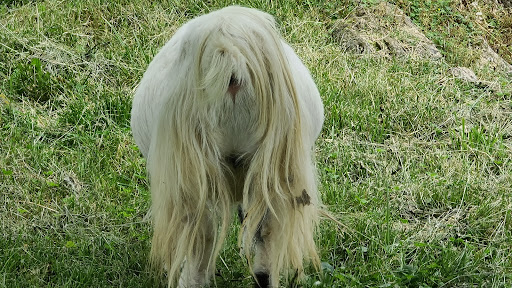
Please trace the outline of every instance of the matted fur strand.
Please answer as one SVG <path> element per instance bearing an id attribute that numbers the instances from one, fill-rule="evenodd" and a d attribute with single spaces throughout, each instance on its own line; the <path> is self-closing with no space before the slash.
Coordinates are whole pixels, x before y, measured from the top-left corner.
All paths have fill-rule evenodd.
<path id="1" fill-rule="evenodd" d="M 271 16 L 258 10 L 240 7 L 228 7 L 196 18 L 182 26 L 151 62 L 138 88 L 133 101 L 131 125 L 135 140 L 147 162 L 152 200 L 151 212 L 153 227 L 151 258 L 158 271 L 166 270 L 169 287 L 201 287 L 209 284 L 215 270 L 215 261 L 226 237 L 235 205 L 240 205 L 242 224 L 239 241 L 249 262 L 258 287 L 279 287 L 279 274 L 302 273 L 304 262 L 311 261 L 318 269 L 319 259 L 313 237 L 322 207 L 317 188 L 313 154 L 313 145 L 320 132 L 323 121 L 323 108 L 318 91 L 308 71 L 290 47 L 281 39 Z"/>

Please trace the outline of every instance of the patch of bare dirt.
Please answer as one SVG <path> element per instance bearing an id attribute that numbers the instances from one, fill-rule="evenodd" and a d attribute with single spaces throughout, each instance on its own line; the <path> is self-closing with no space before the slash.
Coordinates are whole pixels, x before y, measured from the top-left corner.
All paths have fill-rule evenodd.
<path id="1" fill-rule="evenodd" d="M 432 41 L 427 38 L 421 31 L 401 9 L 394 5 L 386 2 L 383 2 L 378 5 L 368 8 L 359 7 L 356 11 L 347 18 L 338 20 L 334 25 L 332 32 L 333 37 L 345 51 L 353 53 L 366 53 L 377 54 L 386 57 L 394 57 L 426 58 L 435 60 L 444 58 Z"/>

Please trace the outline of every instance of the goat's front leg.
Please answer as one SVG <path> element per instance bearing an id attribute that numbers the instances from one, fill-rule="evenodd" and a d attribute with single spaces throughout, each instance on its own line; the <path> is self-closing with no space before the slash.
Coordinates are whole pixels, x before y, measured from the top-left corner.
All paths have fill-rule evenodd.
<path id="1" fill-rule="evenodd" d="M 279 275 L 271 275 L 272 246 L 271 245 L 275 234 L 272 233 L 272 225 L 275 220 L 273 214 L 272 216 L 267 213 L 267 214 L 261 221 L 258 229 L 255 235 L 255 251 L 253 267 L 253 273 L 255 277 L 255 288 L 277 288 L 279 285 Z"/>
<path id="2" fill-rule="evenodd" d="M 255 288 L 263 288 L 278 287 L 271 285 L 271 281 L 269 257 L 270 248 L 269 245 L 269 240 L 267 236 L 262 234 L 263 229 L 259 229 L 256 237 L 255 242 L 255 254 L 253 267 L 253 271 L 255 278 Z M 278 277 L 277 274 L 273 276 Z"/>
<path id="3" fill-rule="evenodd" d="M 270 251 L 270 237 L 269 228 L 266 223 L 267 221 L 265 216 L 259 223 L 259 227 L 254 238 L 255 247 L 254 248 L 255 256 L 254 254 L 253 273 L 255 282 L 254 287 L 257 288 L 266 288 L 277 287 L 278 284 L 272 285 L 270 273 L 270 259 L 269 255 Z M 245 219 L 244 211 L 241 204 L 238 207 L 238 216 L 241 224 Z M 278 283 L 278 279 L 273 279 L 274 283 Z"/>

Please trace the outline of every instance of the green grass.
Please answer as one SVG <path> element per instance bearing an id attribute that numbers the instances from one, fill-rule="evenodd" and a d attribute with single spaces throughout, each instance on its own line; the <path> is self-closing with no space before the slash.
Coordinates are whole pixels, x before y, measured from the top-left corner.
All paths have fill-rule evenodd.
<path id="1" fill-rule="evenodd" d="M 472 85 L 453 78 L 448 71 L 451 66 L 470 65 L 476 56 L 468 47 L 482 34 L 509 61 L 512 53 L 508 31 L 512 28 L 510 17 L 480 3 L 486 23 L 475 20 L 474 9 L 463 9 L 453 1 L 396 1 L 437 45 L 445 57 L 444 61 L 388 59 L 342 53 L 328 33 L 334 20 L 348 16 L 357 5 L 352 2 L 295 1 L 280 5 L 248 0 L 239 3 L 264 10 L 276 16 L 285 37 L 310 69 L 320 89 L 325 106 L 326 120 L 317 148 L 317 162 L 323 199 L 342 225 L 324 221 L 317 236 L 325 273 L 323 277 L 310 269 L 303 287 L 339 287 L 511 287 L 512 276 L 512 81 L 509 75 L 493 71 L 476 71 L 481 79 L 495 83 L 494 89 Z M 150 205 L 145 165 L 131 137 L 129 121 L 133 92 L 147 65 L 158 50 L 186 20 L 232 2 L 228 1 L 191 2 L 187 1 L 47 1 L 1 1 L 0 9 L 0 287 L 153 287 L 159 282 L 151 277 L 147 262 L 151 233 L 150 224 L 143 220 Z M 249 287 L 251 281 L 245 260 L 238 253 L 235 227 L 217 265 L 217 287 Z M 362 1 L 359 5 L 373 5 L 375 1 Z"/>

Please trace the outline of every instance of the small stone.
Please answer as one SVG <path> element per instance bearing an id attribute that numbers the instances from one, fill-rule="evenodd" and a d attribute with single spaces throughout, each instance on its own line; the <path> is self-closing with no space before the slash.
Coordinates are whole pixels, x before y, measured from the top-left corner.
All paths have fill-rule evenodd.
<path id="1" fill-rule="evenodd" d="M 454 67 L 449 70 L 450 73 L 455 77 L 462 80 L 467 82 L 476 84 L 480 83 L 480 82 L 478 78 L 472 70 L 466 67 Z"/>

